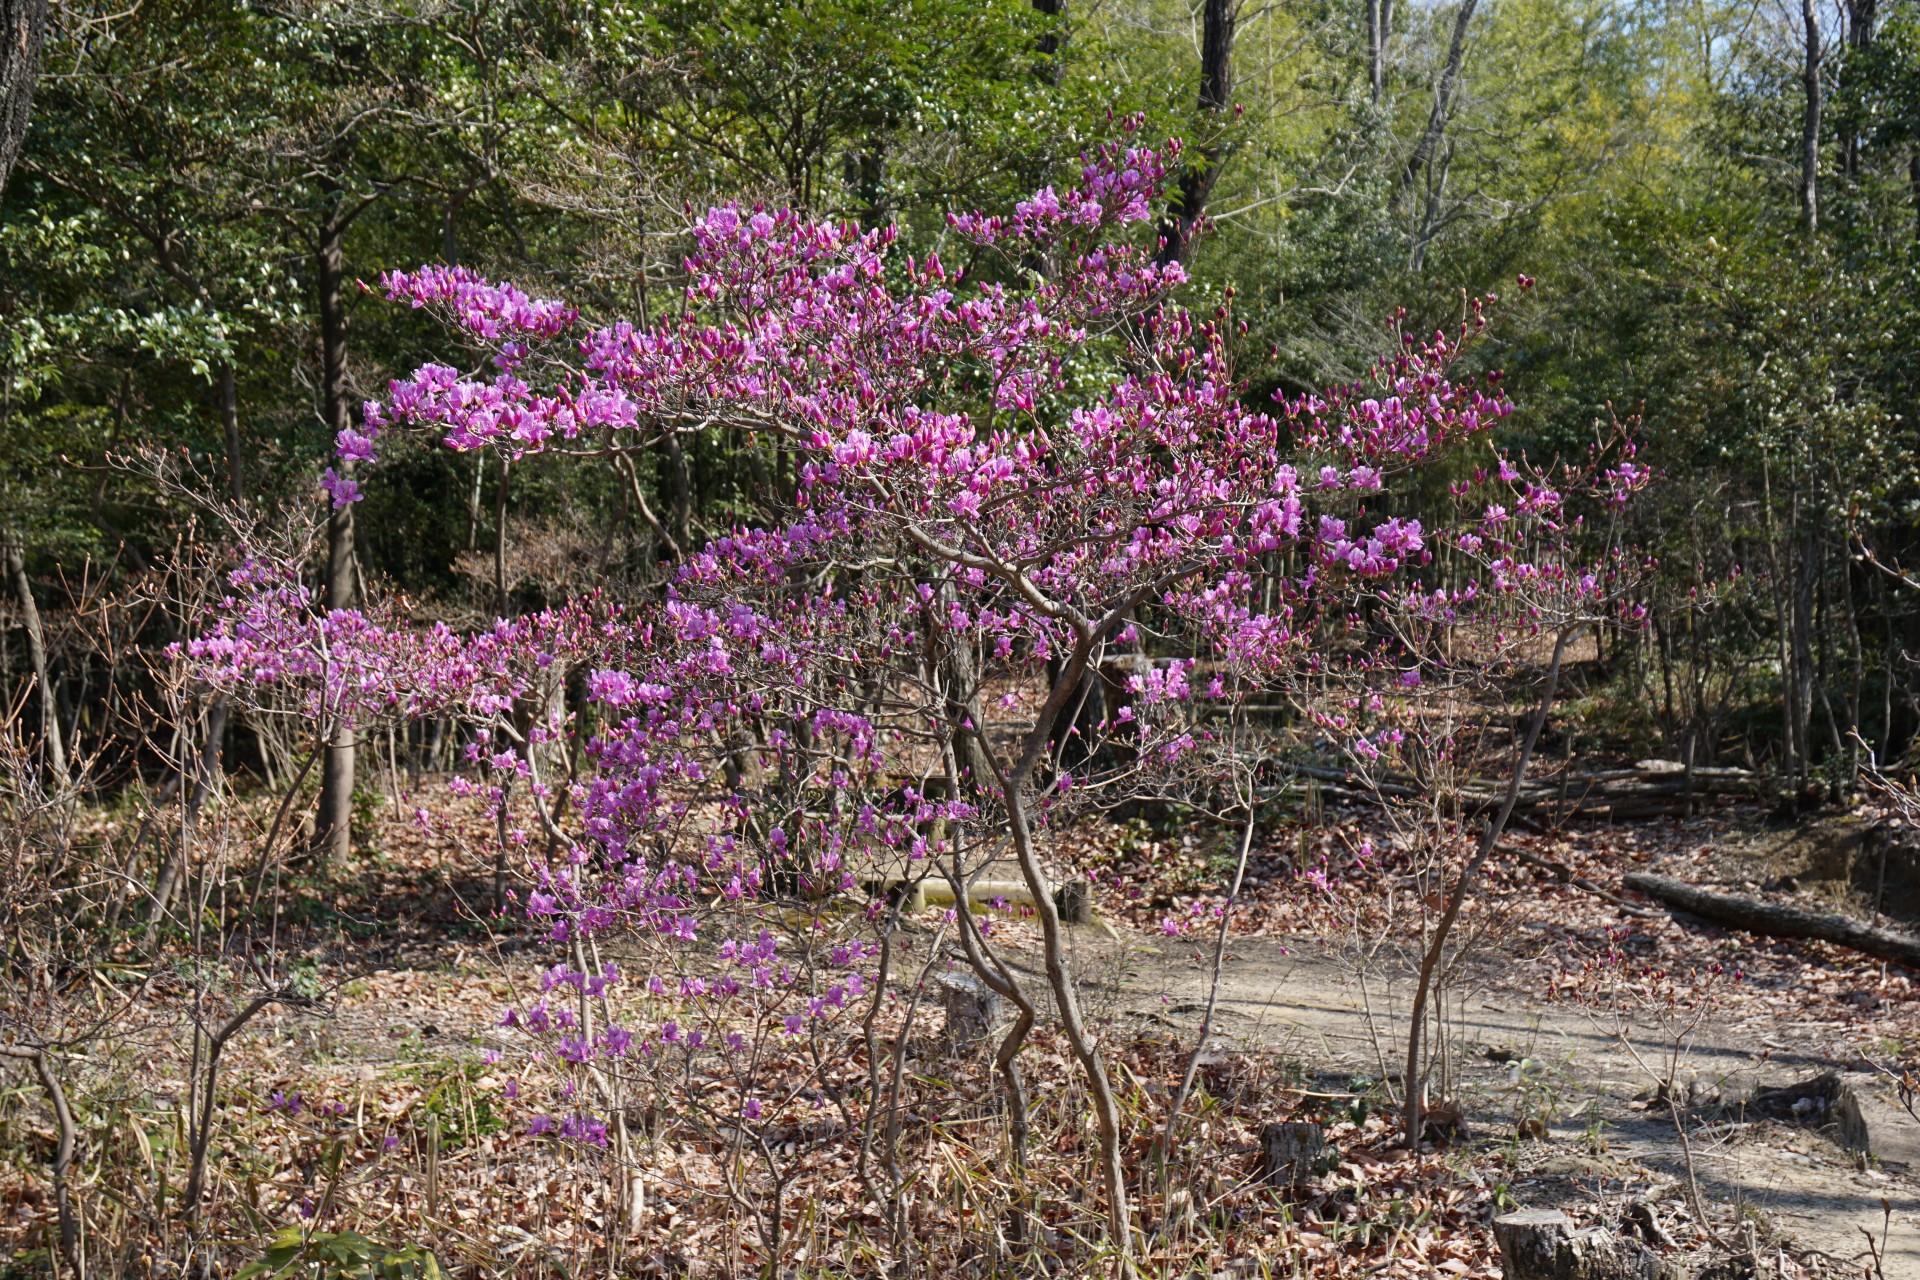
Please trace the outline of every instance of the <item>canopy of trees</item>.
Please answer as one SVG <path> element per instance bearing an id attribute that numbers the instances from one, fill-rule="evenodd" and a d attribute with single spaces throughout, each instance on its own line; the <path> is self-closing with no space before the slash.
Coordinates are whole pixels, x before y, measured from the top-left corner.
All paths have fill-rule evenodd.
<path id="1" fill-rule="evenodd" d="M 1426 329 L 1526 271 L 1541 287 L 1498 308 L 1480 356 L 1523 390 L 1508 442 L 1543 459 L 1582 445 L 1608 417 L 1634 418 L 1668 482 L 1639 516 L 1672 595 L 1622 678 L 1630 730 L 1689 762 L 1762 764 L 1801 787 L 1845 787 L 1865 757 L 1899 757 L 1920 719 L 1906 660 L 1920 622 L 1904 573 L 1920 508 L 1913 417 L 1920 220 L 1920 12 L 1911 3 L 1603 5 L 1577 0 L 1472 0 L 1440 5 L 952 3 L 948 0 L 545 5 L 366 2 L 266 5 L 174 0 L 138 6 L 19 7 L 46 28 L 30 125 L 0 207 L 0 492 L 15 595 L 50 603 L 140 569 L 180 537 L 183 513 L 112 461 L 138 448 L 170 450 L 238 500 L 271 504 L 306 495 L 361 402 L 431 351 L 432 330 L 355 287 L 385 269 L 436 260 L 551 289 L 607 314 L 678 306 L 687 214 L 727 196 L 902 229 L 907 252 L 951 249 L 947 212 L 997 205 L 1061 175 L 1129 113 L 1187 144 L 1161 223 L 1164 259 L 1184 261 L 1199 310 L 1236 293 L 1237 359 L 1261 393 L 1323 385 L 1361 370 L 1397 307 Z M 589 579 L 651 578 L 660 562 L 755 510 L 769 460 L 705 436 L 577 474 L 412 446 L 367 475 L 354 529 L 337 530 L 328 581 L 343 602 L 364 582 L 402 589 L 428 615 L 473 620 L 538 605 Z M 100 693 L 52 624 L 45 658 L 71 747 Z M 32 669 L 24 625 L 5 635 L 9 688 Z M 26 100 L 17 58 L 5 65 L 9 113 Z"/>

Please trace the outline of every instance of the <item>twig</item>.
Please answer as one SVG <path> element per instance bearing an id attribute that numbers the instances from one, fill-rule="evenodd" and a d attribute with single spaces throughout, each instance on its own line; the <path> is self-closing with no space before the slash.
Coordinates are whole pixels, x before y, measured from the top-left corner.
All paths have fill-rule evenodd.
<path id="1" fill-rule="evenodd" d="M 0 1056 L 30 1062 L 54 1112 L 58 1131 L 57 1144 L 51 1167 L 58 1221 L 60 1257 L 78 1280 L 86 1280 L 85 1260 L 80 1247 L 77 1218 L 73 1210 L 69 1174 L 77 1138 L 77 1126 L 63 1088 L 49 1061 L 45 1047 L 26 1048 L 0 1045 Z"/>
<path id="2" fill-rule="evenodd" d="M 1883 1228 L 1878 1242 L 1870 1230 L 1863 1226 L 1858 1228 L 1867 1240 L 1867 1252 L 1872 1262 L 1871 1273 L 1875 1280 L 1885 1280 L 1884 1263 L 1886 1241 L 1890 1233 L 1891 1204 L 1889 1199 L 1883 1197 Z"/>
<path id="3" fill-rule="evenodd" d="M 204 1190 L 208 1154 L 212 1133 L 219 1057 L 226 1044 L 254 1017 L 270 1004 L 283 1003 L 299 1007 L 312 1006 L 312 1000 L 283 987 L 257 994 L 208 1038 L 207 1058 L 204 1066 L 205 1084 L 191 1139 L 189 1179 L 183 1196 L 182 1211 L 191 1215 L 196 1212 Z"/>
<path id="4" fill-rule="evenodd" d="M 1404 1140 L 1408 1150 L 1419 1151 L 1424 1097 L 1420 1086 L 1422 1037 L 1427 1002 L 1450 932 L 1474 886 L 1479 872 L 1499 840 L 1515 808 L 1535 747 L 1554 704 L 1568 643 L 1588 625 L 1584 622 L 1562 627 L 1557 636 L 1540 701 L 1518 750 L 1504 799 L 1483 830 L 1477 852 L 1462 871 L 1423 954 L 1410 1013 L 1406 1063 L 1403 1075 Z"/>
<path id="5" fill-rule="evenodd" d="M 1240 893 L 1256 823 L 1257 806 L 1249 803 L 1232 887 L 1222 911 L 1214 945 L 1209 993 L 1198 1036 L 1189 1055 L 1182 1081 L 1172 1101 L 1158 1144 L 1158 1154 L 1163 1160 L 1172 1149 L 1175 1128 L 1195 1081 L 1201 1058 L 1211 1036 L 1221 982 L 1233 906 Z"/>

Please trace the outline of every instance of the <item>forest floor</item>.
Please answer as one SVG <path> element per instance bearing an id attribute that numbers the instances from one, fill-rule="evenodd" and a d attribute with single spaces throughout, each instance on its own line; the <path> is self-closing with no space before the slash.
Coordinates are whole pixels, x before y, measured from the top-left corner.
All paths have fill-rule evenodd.
<path id="1" fill-rule="evenodd" d="M 1580 1220 L 1619 1225 L 1634 1201 L 1648 1204 L 1694 1262 L 1747 1250 L 1781 1276 L 1872 1275 L 1920 1278 L 1920 1124 L 1900 1108 L 1884 1068 L 1911 1068 L 1920 1037 L 1919 975 L 1828 946 L 1756 938 L 1658 908 L 1630 911 L 1511 858 L 1497 859 L 1463 920 L 1460 953 L 1443 986 L 1438 1099 L 1457 1104 L 1468 1132 L 1415 1161 L 1394 1148 L 1392 1123 L 1414 956 L 1436 883 L 1367 811 L 1347 811 L 1257 840 L 1231 927 L 1206 1080 L 1244 1096 L 1221 1112 L 1217 1149 L 1249 1167 L 1263 1121 L 1300 1115 L 1326 1120 L 1336 1166 L 1293 1204 L 1284 1237 L 1243 1230 L 1197 1272 L 1187 1263 L 1167 1274 L 1254 1275 L 1279 1263 L 1282 1243 L 1310 1274 L 1498 1275 L 1488 1223 L 1513 1206 L 1563 1207 Z M 225 1201 L 242 1205 L 224 1237 L 234 1242 L 353 1203 L 357 1230 L 437 1241 L 445 1263 L 471 1274 L 573 1273 L 604 1233 L 611 1206 L 563 1148 L 526 1138 L 529 1101 L 516 1097 L 499 1014 L 525 997 L 552 956 L 514 920 L 484 917 L 487 824 L 441 821 L 427 832 L 393 814 L 368 865 L 311 926 L 314 982 L 328 990 L 326 1015 L 274 1008 L 235 1043 L 222 1076 Z M 1086 1006 L 1145 1099 L 1165 1096 L 1200 1022 L 1237 833 L 1214 828 L 1091 823 L 1060 835 L 1064 861 L 1092 870 L 1098 923 L 1070 930 Z M 1711 817 L 1514 835 L 1512 842 L 1617 894 L 1629 869 L 1815 899 L 1895 898 L 1906 864 L 1863 870 L 1869 821 L 1856 813 L 1776 829 L 1750 814 L 1725 810 Z M 104 1239 L 136 1226 L 138 1196 L 166 1201 L 186 1069 L 178 1023 L 158 1015 L 87 1060 L 103 1107 L 88 1134 L 106 1199 Z M 1742 1118 L 1737 1106 L 1758 1087 L 1786 1084 L 1835 1070 L 1859 1094 L 1872 1154 L 1844 1151 L 1829 1130 Z M 28 1137 L 0 1171 L 0 1262 L 45 1236 L 49 1200 L 35 1170 L 49 1136 L 25 1089 L 9 1096 L 8 1131 Z M 698 1274 L 701 1248 L 718 1249 L 710 1206 L 662 1192 L 650 1204 L 650 1232 L 676 1244 L 636 1262 L 639 1274 Z M 1020 968 L 1037 966 L 1030 927 L 1012 910 L 994 936 Z M 1035 1087 L 1071 1078 L 1057 1045 L 1041 1044 Z M 150 1216 L 153 1265 L 119 1273 L 163 1276 L 168 1218 Z M 1685 1143 L 1654 1090 L 1661 1076 L 1684 1097 Z M 932 914 L 913 923 L 907 950 L 925 953 L 938 934 Z M 114 1160 L 147 1174 L 113 1183 Z M 935 1115 L 924 1160 L 944 1139 Z M 1378 1213 L 1392 1230 L 1353 1230 Z M 1246 1206 L 1244 1182 L 1219 1202 Z"/>
<path id="2" fill-rule="evenodd" d="M 1474 937 L 1451 975 L 1437 1032 L 1446 1047 L 1446 1090 L 1478 1137 L 1526 1149 L 1508 1189 L 1526 1207 L 1579 1207 L 1618 1222 L 1631 1199 L 1682 1207 L 1693 1191 L 1789 1254 L 1872 1265 L 1869 1243 L 1880 1251 L 1882 1275 L 1920 1278 L 1920 1122 L 1901 1107 L 1891 1068 L 1912 1052 L 1920 1021 L 1912 973 L 1834 947 L 1753 937 L 1657 907 L 1638 915 L 1512 860 L 1494 872 Z M 1223 1043 L 1309 1062 L 1323 1079 L 1399 1077 L 1415 964 L 1392 945 L 1392 912 L 1379 910 L 1380 879 L 1372 876 L 1323 898 L 1256 894 L 1246 925 L 1231 934 L 1215 1018 Z M 1869 914 L 1864 898 L 1916 888 L 1898 852 L 1892 872 L 1875 862 L 1873 815 L 1848 814 L 1780 827 L 1749 813 L 1572 830 L 1513 839 L 1618 895 L 1625 871 L 1652 870 L 1700 883 Z M 1082 932 L 1087 971 L 1120 974 L 1110 992 L 1132 1016 L 1175 1025 L 1191 1036 L 1206 1005 L 1212 957 L 1208 936 L 1155 937 L 1138 927 L 1112 938 Z M 1866 1156 L 1840 1147 L 1834 1132 L 1742 1117 L 1739 1104 L 1762 1088 L 1788 1085 L 1834 1071 L 1857 1095 L 1871 1144 Z M 1686 1139 L 1658 1095 L 1662 1078 L 1685 1090 Z M 1516 1136 L 1528 1116 L 1544 1122 L 1543 1141 Z"/>
<path id="3" fill-rule="evenodd" d="M 1711 1012 L 1688 1029 L 1675 1063 L 1680 1081 L 1702 1087 L 1708 1100 L 1696 1105 L 1686 1151 L 1667 1111 L 1649 1099 L 1674 1047 L 1658 1025 L 1625 1024 L 1564 1003 L 1531 1001 L 1489 958 L 1473 965 L 1447 1017 L 1456 1099 L 1473 1134 L 1525 1147 L 1508 1191 L 1522 1207 L 1578 1207 L 1619 1223 L 1630 1199 L 1685 1203 L 1689 1164 L 1705 1199 L 1734 1209 L 1788 1249 L 1851 1260 L 1884 1234 L 1884 1275 L 1920 1278 L 1920 1123 L 1900 1109 L 1888 1084 L 1851 1045 L 1787 1018 L 1756 1020 L 1733 1009 Z M 1279 1054 L 1310 1064 L 1325 1087 L 1339 1088 L 1355 1077 L 1379 1077 L 1404 1050 L 1410 972 L 1374 971 L 1370 996 L 1342 958 L 1313 940 L 1248 937 L 1233 941 L 1215 1018 L 1223 1048 Z M 1715 1124 L 1721 1098 L 1732 1104 L 1760 1089 L 1799 1081 L 1833 1070 L 1857 1090 L 1872 1139 L 1872 1160 L 1863 1163 L 1826 1134 L 1775 1122 Z M 1127 938 L 1120 994 L 1129 1014 L 1194 1032 L 1207 997 L 1209 959 L 1186 948 Z M 1517 1140 L 1518 1124 L 1530 1113 L 1544 1120 L 1544 1140 Z"/>

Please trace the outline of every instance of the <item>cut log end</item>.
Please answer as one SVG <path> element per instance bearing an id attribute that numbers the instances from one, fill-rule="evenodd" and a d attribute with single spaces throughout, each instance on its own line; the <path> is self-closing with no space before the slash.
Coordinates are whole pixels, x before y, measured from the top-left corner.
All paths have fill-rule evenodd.
<path id="1" fill-rule="evenodd" d="M 1267 1124 L 1261 1131 L 1262 1159 L 1262 1176 L 1266 1181 L 1289 1186 L 1298 1185 L 1311 1176 L 1325 1149 L 1324 1131 L 1318 1124 L 1300 1122 L 1281 1122 Z"/>
<path id="2" fill-rule="evenodd" d="M 1565 1214 L 1557 1210 L 1527 1209 L 1494 1219 L 1495 1238 L 1500 1249 L 1504 1280 L 1667 1280 L 1679 1274 L 1639 1241 L 1621 1237 L 1601 1227 L 1577 1228 Z"/>
<path id="3" fill-rule="evenodd" d="M 950 1053 L 963 1054 L 980 1047 L 995 1037 L 1010 1018 L 1001 998 L 974 975 L 956 972 L 941 975 L 935 979 L 946 1018 L 943 1044 Z"/>
<path id="4" fill-rule="evenodd" d="M 1872 1144 L 1865 1117 L 1854 1089 L 1835 1072 L 1829 1071 L 1794 1084 L 1758 1090 L 1741 1108 L 1744 1114 L 1828 1131 L 1843 1148 L 1857 1153 L 1871 1154 Z"/>

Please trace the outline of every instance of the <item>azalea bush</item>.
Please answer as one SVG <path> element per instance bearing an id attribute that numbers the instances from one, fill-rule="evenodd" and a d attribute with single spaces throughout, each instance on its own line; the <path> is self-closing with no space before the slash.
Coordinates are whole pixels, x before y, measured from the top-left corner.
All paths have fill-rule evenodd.
<path id="1" fill-rule="evenodd" d="M 561 1081 L 533 1128 L 611 1154 L 631 1213 L 645 1197 L 639 1114 L 698 1139 L 773 1257 L 782 1250 L 784 1166 L 797 1139 L 853 1145 L 870 1201 L 898 1229 L 906 1181 L 895 1147 L 902 1056 L 945 944 L 1014 1014 L 991 1046 L 1012 1169 L 1028 1160 L 1023 1056 L 1043 1019 L 1055 1019 L 1087 1091 L 1109 1248 L 1132 1248 L 1131 1133 L 1065 957 L 1072 869 L 1054 858 L 1052 836 L 1078 815 L 1142 796 L 1242 794 L 1259 750 L 1226 729 L 1242 704 L 1291 700 L 1327 749 L 1383 769 L 1421 739 L 1420 705 L 1459 685 L 1461 672 L 1618 614 L 1626 578 L 1608 518 L 1647 478 L 1621 438 L 1544 469 L 1500 453 L 1492 437 L 1511 409 L 1496 380 L 1458 376 L 1458 357 L 1487 321 L 1475 300 L 1451 332 L 1390 334 L 1393 347 L 1358 383 L 1253 407 L 1231 302 L 1197 316 L 1169 299 L 1185 279 L 1148 232 L 1174 146 L 1155 150 L 1128 139 L 1089 156 L 1074 187 L 1043 190 L 1007 215 L 956 214 L 937 252 L 903 253 L 894 227 L 867 230 L 775 210 L 717 207 L 692 223 L 683 308 L 650 324 L 585 324 L 571 307 L 446 266 L 388 275 L 388 296 L 443 317 L 480 366 L 424 365 L 342 432 L 326 490 L 344 506 L 390 436 L 425 432 L 454 449 L 573 455 L 583 467 L 701 433 L 733 433 L 774 467 L 759 520 L 677 554 L 664 590 L 639 600 L 591 594 L 470 636 L 374 612 L 323 612 L 291 564 L 249 560 L 184 656 L 211 685 L 240 700 L 298 689 L 317 719 L 357 726 L 390 716 L 459 715 L 476 728 L 460 787 L 483 794 L 525 884 L 517 900 L 554 948 L 545 976 L 503 1019 Z M 1044 984 L 1008 964 L 994 914 L 971 904 L 970 888 L 996 863 L 1017 869 L 1044 963 Z M 932 945 L 901 934 L 901 912 L 927 880 L 944 882 L 955 902 Z"/>

